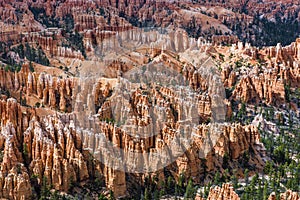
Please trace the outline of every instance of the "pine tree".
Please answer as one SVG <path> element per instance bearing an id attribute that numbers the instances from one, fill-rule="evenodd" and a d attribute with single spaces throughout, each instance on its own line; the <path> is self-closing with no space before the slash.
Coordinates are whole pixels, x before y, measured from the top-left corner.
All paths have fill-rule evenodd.
<path id="1" fill-rule="evenodd" d="M 159 200 L 159 195 L 158 190 L 154 190 L 153 199 L 155 200 Z"/>
<path id="2" fill-rule="evenodd" d="M 32 62 L 30 60 L 29 65 L 29 70 L 32 72 L 34 72 L 34 68 Z"/>
<path id="3" fill-rule="evenodd" d="M 233 176 L 232 174 L 231 180 L 234 188 L 237 189 L 238 187 L 238 180 L 236 175 L 235 172 Z"/>
<path id="4" fill-rule="evenodd" d="M 217 185 L 220 183 L 220 173 L 217 171 L 214 177 L 214 184 Z"/>
<path id="5" fill-rule="evenodd" d="M 47 182 L 47 178 L 44 176 L 43 175 L 41 190 L 40 196 L 40 200 L 44 200 L 48 199 L 48 198 L 50 195 L 50 189 Z"/>
<path id="6" fill-rule="evenodd" d="M 111 189 L 109 192 L 109 200 L 115 200 L 113 191 Z"/>
<path id="7" fill-rule="evenodd" d="M 273 167 L 271 162 L 269 161 L 267 161 L 264 168 L 264 173 L 268 175 L 268 173 L 269 175 L 272 170 L 273 172 Z"/>
<path id="8" fill-rule="evenodd" d="M 186 188 L 185 197 L 185 199 L 194 199 L 196 191 L 193 184 L 192 180 L 191 178 L 188 182 L 188 184 Z"/>
<path id="9" fill-rule="evenodd" d="M 177 186 L 178 184 L 177 190 L 178 188 L 178 194 L 181 195 L 184 193 L 184 182 L 185 178 L 183 174 L 180 174 L 179 176 Z"/>
<path id="10" fill-rule="evenodd" d="M 263 190 L 261 181 L 259 179 L 258 191 L 257 196 L 258 194 L 258 198 L 264 197 L 263 196 Z"/>
<path id="11" fill-rule="evenodd" d="M 248 175 L 249 171 L 248 169 L 245 169 L 244 174 L 246 186 L 247 185 L 249 184 L 249 173 Z"/>
<path id="12" fill-rule="evenodd" d="M 177 197 L 179 195 L 178 186 L 179 185 L 175 184 L 175 197 Z"/>
<path id="13" fill-rule="evenodd" d="M 161 189 L 159 195 L 160 198 L 165 195 L 165 190 L 163 189 Z"/>
<path id="14" fill-rule="evenodd" d="M 98 197 L 98 200 L 109 200 L 102 194 L 101 193 Z"/>
<path id="15" fill-rule="evenodd" d="M 149 188 L 146 188 L 144 194 L 144 200 L 151 200 L 151 194 L 148 189 Z"/>
<path id="16" fill-rule="evenodd" d="M 169 176 L 167 180 L 167 193 L 173 193 L 174 191 L 174 182 L 171 176 Z"/>

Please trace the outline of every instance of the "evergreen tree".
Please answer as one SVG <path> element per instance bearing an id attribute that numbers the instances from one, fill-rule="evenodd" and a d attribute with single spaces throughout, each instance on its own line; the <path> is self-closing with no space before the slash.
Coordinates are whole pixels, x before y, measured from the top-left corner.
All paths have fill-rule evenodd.
<path id="1" fill-rule="evenodd" d="M 167 193 L 172 194 L 170 193 L 174 193 L 174 181 L 172 177 L 170 175 L 167 180 Z"/>
<path id="2" fill-rule="evenodd" d="M 111 189 L 109 192 L 109 200 L 115 200 L 113 191 Z"/>
<path id="3" fill-rule="evenodd" d="M 246 186 L 247 185 L 249 184 L 249 173 L 248 175 L 249 171 L 248 169 L 245 169 L 244 174 Z"/>
<path id="4" fill-rule="evenodd" d="M 180 174 L 179 176 L 177 186 L 178 184 L 177 190 L 178 188 L 178 194 L 181 195 L 184 193 L 184 181 L 185 179 L 184 174 Z"/>
<path id="5" fill-rule="evenodd" d="M 155 200 L 159 200 L 159 194 L 158 190 L 154 190 L 153 199 Z"/>
<path id="6" fill-rule="evenodd" d="M 219 180 L 221 180 L 220 177 L 220 173 L 217 171 L 214 177 L 214 183 L 215 185 L 219 185 L 221 181 Z"/>
<path id="7" fill-rule="evenodd" d="M 269 183 L 265 182 L 263 192 L 263 200 L 267 200 L 268 198 L 268 184 Z"/>
<path id="8" fill-rule="evenodd" d="M 102 194 L 100 194 L 98 198 L 98 200 L 109 200 Z"/>
<path id="9" fill-rule="evenodd" d="M 34 72 L 34 68 L 31 60 L 29 63 L 29 70 L 32 72 Z"/>
<path id="10" fill-rule="evenodd" d="M 149 190 L 147 189 L 149 188 L 146 188 L 144 194 L 144 200 L 151 200 L 151 194 Z"/>
<path id="11" fill-rule="evenodd" d="M 160 198 L 165 195 L 165 190 L 163 189 L 161 189 L 159 195 Z"/>
<path id="12" fill-rule="evenodd" d="M 42 182 L 40 197 L 40 200 L 45 200 L 49 198 L 47 197 L 49 197 L 51 193 L 50 194 L 50 189 L 47 182 L 47 178 L 44 176 L 43 175 Z"/>
<path id="13" fill-rule="evenodd" d="M 191 178 L 188 182 L 188 184 L 186 188 L 185 197 L 185 199 L 194 199 L 195 197 L 196 190 L 195 189 Z"/>
<path id="14" fill-rule="evenodd" d="M 238 187 L 238 180 L 236 174 L 235 173 L 231 176 L 231 180 L 234 188 L 237 189 Z"/>
<path id="15" fill-rule="evenodd" d="M 259 181 L 258 187 L 257 198 L 259 198 L 263 197 L 263 189 L 261 181 Z"/>
<path id="16" fill-rule="evenodd" d="M 271 162 L 269 161 L 267 161 L 264 168 L 264 173 L 268 175 L 269 174 L 273 171 L 273 166 Z"/>

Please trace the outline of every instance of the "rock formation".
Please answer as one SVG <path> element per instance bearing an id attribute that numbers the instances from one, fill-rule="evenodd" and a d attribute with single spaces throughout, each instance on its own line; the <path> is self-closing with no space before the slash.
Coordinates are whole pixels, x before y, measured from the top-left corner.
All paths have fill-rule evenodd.
<path id="1" fill-rule="evenodd" d="M 83 56 L 81 52 L 79 50 L 75 50 L 70 47 L 61 46 L 59 45 L 59 41 L 63 38 L 62 34 L 62 30 L 57 28 L 51 28 L 53 29 L 44 30 L 40 32 L 28 33 L 24 34 L 24 35 L 23 39 L 22 37 L 23 43 L 28 42 L 30 43 L 37 42 L 43 50 L 47 53 L 52 57 L 53 56 L 68 58 L 75 58 L 83 60 Z"/>
<path id="2" fill-rule="evenodd" d="M 223 184 L 222 187 L 216 186 L 211 188 L 209 192 L 208 198 L 206 200 L 240 200 L 239 196 L 235 193 L 233 186 L 231 184 L 225 183 L 227 184 Z M 196 196 L 195 200 L 203 200 L 205 199 L 199 196 Z"/>
<path id="3" fill-rule="evenodd" d="M 268 64 L 265 70 L 258 66 L 254 66 L 252 72 L 248 73 L 240 79 L 236 85 L 235 84 L 237 82 L 236 78 L 237 76 L 235 71 L 233 68 L 227 67 L 223 69 L 223 81 L 227 87 L 231 88 L 235 85 L 235 88 L 233 92 L 233 97 L 241 100 L 245 102 L 251 102 L 256 103 L 260 102 L 264 100 L 267 104 L 279 105 L 286 101 L 286 86 L 298 87 L 299 83 L 299 65 L 297 64 L 299 61 L 298 55 L 299 49 L 299 39 L 295 40 L 297 41 L 288 46 L 283 47 L 279 44 L 275 47 L 270 47 L 263 49 L 258 53 L 262 59 L 266 60 Z M 246 47 L 239 48 L 244 51 Z"/>
<path id="4" fill-rule="evenodd" d="M 107 183 L 115 192 L 115 196 L 122 196 L 126 194 L 126 187 L 120 176 L 120 173 L 108 168 L 99 168 L 100 165 L 90 160 L 90 155 L 88 151 L 83 149 L 83 144 L 79 136 L 74 129 L 67 127 L 60 117 L 44 117 L 40 120 L 35 114 L 36 111 L 28 109 L 26 113 L 22 112 L 19 104 L 13 99 L 8 99 L 7 102 L 1 100 L 1 118 L 2 126 L 0 147 L 3 154 L 3 159 L 1 163 L 0 192 L 2 197 L 12 199 L 29 199 L 31 195 L 32 180 L 39 185 L 43 185 L 43 179 L 46 179 L 48 185 L 52 185 L 54 189 L 67 192 L 73 183 L 78 183 L 83 182 L 94 176 L 96 168 L 99 174 L 103 174 L 107 179 Z M 65 115 L 64 120 L 70 120 L 70 117 Z"/>
<path id="5" fill-rule="evenodd" d="M 208 197 L 205 199 L 208 200 L 240 200 L 240 197 L 236 194 L 232 185 L 228 183 L 226 183 L 221 186 L 220 188 L 219 186 L 211 187 L 209 193 Z M 280 200 L 296 200 L 300 199 L 300 198 L 297 192 L 294 192 L 290 190 L 288 190 L 284 193 L 281 193 L 280 196 Z M 269 197 L 268 199 L 271 200 L 276 200 L 276 196 L 275 193 L 272 193 Z M 205 200 L 204 198 L 203 198 L 199 195 L 198 194 L 195 198 L 195 200 Z"/>
<path id="6" fill-rule="evenodd" d="M 299 200 L 300 198 L 299 194 L 296 192 L 290 191 L 292 190 L 288 190 L 284 193 L 281 193 L 280 196 L 280 200 Z M 276 199 L 276 195 L 273 191 L 269 197 L 268 200 L 274 200 Z"/>

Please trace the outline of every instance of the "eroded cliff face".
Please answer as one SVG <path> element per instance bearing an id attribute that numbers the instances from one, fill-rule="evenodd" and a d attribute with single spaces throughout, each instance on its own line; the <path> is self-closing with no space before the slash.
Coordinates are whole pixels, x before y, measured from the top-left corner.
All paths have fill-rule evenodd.
<path id="1" fill-rule="evenodd" d="M 1 69 L 0 72 L 1 74 L 0 85 L 3 90 L 9 91 L 13 91 L 12 95 L 17 99 L 22 98 L 26 99 L 27 104 L 33 106 L 37 103 L 54 109 L 54 108 L 64 112 L 71 112 L 73 108 L 76 96 L 73 96 L 74 90 L 76 90 L 75 86 L 81 83 L 78 78 L 64 78 L 50 75 L 43 72 L 39 73 L 29 71 L 29 61 L 24 63 L 20 72 L 12 72 Z M 163 52 L 160 50 L 154 54 L 155 63 L 162 64 L 168 67 L 175 72 L 179 74 L 182 73 L 181 77 L 182 81 L 187 81 L 190 87 L 195 90 L 200 89 L 202 92 L 201 96 L 197 97 L 199 102 L 198 106 L 199 112 L 201 112 L 204 118 L 210 117 L 210 98 L 205 92 L 208 88 L 207 82 L 201 74 L 199 70 L 190 64 L 182 65 L 182 63 L 174 58 L 169 51 Z M 108 91 L 113 89 L 111 85 L 106 84 L 107 88 L 101 88 L 104 83 L 99 82 L 91 83 L 96 96 L 94 98 L 103 100 L 95 102 L 96 106 L 100 107 L 109 93 Z M 123 73 L 129 72 L 133 68 L 132 64 L 129 65 L 121 64 L 117 62 L 112 62 L 107 68 L 108 73 L 107 74 L 113 78 L 117 78 L 119 71 Z M 171 96 L 173 95 L 172 91 L 167 88 L 162 88 L 161 92 L 166 95 Z"/>
<path id="2" fill-rule="evenodd" d="M 221 135 L 218 135 L 210 130 L 212 128 L 209 126 L 199 126 L 197 133 L 193 135 L 193 144 L 189 152 L 182 156 L 176 161 L 178 169 L 178 172 L 185 172 L 192 177 L 198 177 L 202 178 L 203 169 L 197 166 L 204 164 L 202 163 L 205 162 L 207 173 L 220 171 L 218 172 L 222 173 L 224 172 L 223 167 L 228 164 L 227 168 L 239 169 L 238 165 L 242 162 L 242 155 L 250 149 L 254 150 L 252 155 L 248 162 L 249 165 L 255 166 L 258 171 L 262 170 L 265 162 L 266 157 L 265 152 L 263 145 L 259 142 L 259 134 L 257 128 L 253 126 L 242 126 L 239 124 L 228 124 L 223 127 L 219 127 L 222 131 Z M 205 142 L 208 133 L 212 140 L 217 137 L 217 141 L 212 148 L 207 154 L 204 161 L 199 158 L 204 148 L 203 146 L 207 145 Z M 230 156 L 231 162 L 226 164 L 227 160 L 223 157 Z"/>
<path id="3" fill-rule="evenodd" d="M 59 3 L 47 1 L 26 1 L 22 2 L 16 1 L 1 1 L 2 8 L 0 15 L 3 20 L 0 26 L 3 30 L 0 34 L 0 42 L 19 44 L 22 42 L 37 43 L 46 53 L 49 58 L 55 57 L 53 59 L 76 58 L 82 60 L 86 57 L 90 59 L 94 59 L 98 57 L 100 52 L 104 52 L 113 47 L 113 49 L 120 49 L 120 44 L 107 36 L 111 35 L 120 34 L 124 36 L 134 38 L 137 43 L 145 39 L 149 41 L 158 36 L 157 33 L 151 32 L 147 34 L 132 30 L 135 27 L 149 28 L 158 27 L 167 28 L 171 30 L 176 29 L 176 32 L 170 37 L 172 42 L 167 42 L 164 48 L 175 50 L 180 52 L 188 48 L 192 48 L 204 37 L 216 45 L 225 44 L 235 44 L 241 38 L 250 33 L 238 33 L 234 24 L 241 23 L 247 27 L 255 23 L 254 17 L 254 13 L 260 14 L 264 12 L 266 18 L 273 22 L 277 13 L 283 21 L 291 17 L 297 21 L 296 13 L 299 8 L 299 4 L 292 6 L 287 0 L 279 4 L 276 2 L 268 2 L 264 4 L 258 1 L 246 1 L 241 3 L 234 1 L 225 1 L 221 4 L 219 1 L 211 2 L 200 1 L 196 4 L 189 2 L 178 2 L 174 3 L 166 1 L 99 1 L 90 2 L 78 1 L 64 1 Z M 83 38 L 77 38 L 75 44 L 68 44 L 69 37 L 72 32 L 77 32 L 83 36 Z M 190 39 L 191 35 L 194 38 L 200 38 L 196 43 L 196 39 Z M 276 10 L 270 10 L 270 6 Z M 54 61 L 50 64 L 56 65 Z M 242 13 L 236 12 L 238 9 Z M 153 35 L 152 39 L 148 36 Z M 163 44 L 163 41 L 157 43 Z"/>
<path id="4" fill-rule="evenodd" d="M 30 178 L 27 167 L 25 167 L 23 158 L 20 149 L 22 144 L 20 140 L 22 136 L 22 127 L 17 125 L 21 124 L 26 123 L 26 116 L 23 116 L 21 109 L 16 100 L 12 99 L 8 99 L 7 101 L 1 101 L 1 137 L 0 141 L 1 145 L 1 153 L 2 157 L 1 164 L 1 173 L 0 177 L 1 183 L 1 196 L 5 198 L 14 199 L 26 199 L 30 198 L 31 194 L 31 189 Z"/>
<path id="5" fill-rule="evenodd" d="M 41 105 L 49 106 L 51 108 L 57 108 L 62 111 L 66 111 L 71 109 L 72 100 L 71 98 L 72 94 L 72 90 L 74 83 L 74 79 L 60 79 L 56 77 L 55 78 L 50 75 L 44 73 L 38 74 L 34 72 L 30 72 L 28 63 L 23 65 L 21 72 L 8 72 L 3 69 L 1 71 L 1 82 L 0 84 L 2 89 L 7 91 L 11 91 L 13 96 L 17 99 L 24 98 L 27 104 L 33 106 L 37 103 Z"/>

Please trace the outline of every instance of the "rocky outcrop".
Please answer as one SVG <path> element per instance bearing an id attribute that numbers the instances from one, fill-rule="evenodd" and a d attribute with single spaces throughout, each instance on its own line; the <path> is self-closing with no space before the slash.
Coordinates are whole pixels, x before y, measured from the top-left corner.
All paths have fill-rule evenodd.
<path id="1" fill-rule="evenodd" d="M 258 77 L 250 77 L 252 76 L 243 77 L 238 84 L 237 84 L 233 93 L 233 96 L 245 102 L 255 102 L 257 103 L 262 100 L 265 99 L 266 102 L 272 104 L 279 105 L 284 102 L 285 102 L 285 97 L 284 82 L 280 79 L 275 78 L 271 73 L 264 73 L 266 74 L 262 74 Z"/>
<path id="2" fill-rule="evenodd" d="M 145 31 L 141 28 L 134 28 L 129 24 L 121 18 L 116 18 L 116 26 L 109 26 L 105 25 L 102 27 L 98 26 L 98 27 L 92 30 L 87 30 L 84 34 L 84 39 L 83 39 L 85 47 L 88 51 L 101 56 L 106 55 L 110 53 L 115 53 L 124 54 L 124 50 L 129 52 L 140 47 L 146 47 L 151 51 L 162 50 L 176 52 L 183 52 L 188 49 L 199 49 L 203 51 L 207 50 L 210 45 L 207 41 L 201 39 L 197 40 L 193 38 L 189 38 L 188 34 L 184 30 L 180 29 L 175 31 L 170 30 L 166 30 L 167 34 L 162 35 L 159 30 L 155 29 L 149 31 Z M 134 47 L 131 45 L 135 45 Z"/>
<path id="3" fill-rule="evenodd" d="M 221 74 L 222 82 L 223 82 L 225 87 L 230 88 L 232 88 L 235 84 L 237 79 L 237 75 L 236 74 L 229 66 L 225 66 L 222 70 Z"/>
<path id="4" fill-rule="evenodd" d="M 281 193 L 280 196 L 280 198 L 278 199 L 283 200 L 299 200 L 300 198 L 299 194 L 296 192 L 290 191 L 292 190 L 288 190 L 284 193 Z M 273 193 L 271 193 L 268 199 L 269 200 L 276 200 L 277 198 L 276 199 L 276 195 L 273 191 Z"/>
<path id="5" fill-rule="evenodd" d="M 8 4 L 2 3 L 2 5 L 0 9 L 0 16 L 2 21 L 11 22 L 17 22 L 17 17 L 15 13 L 15 9 L 10 5 Z"/>
<path id="6" fill-rule="evenodd" d="M 216 186 L 216 187 L 211 189 L 208 197 L 207 200 L 220 199 L 237 200 L 239 200 L 240 199 L 238 195 L 234 192 L 234 189 L 232 185 L 228 184 L 223 184 L 222 187 L 220 187 Z"/>
<path id="7" fill-rule="evenodd" d="M 0 41 L 2 42 L 6 42 L 10 41 L 16 43 L 21 42 L 21 36 L 18 31 L 10 30 L 6 30 L 8 31 L 2 31 L 0 34 Z M 0 25 L 0 28 L 2 28 L 2 30 L 5 30 L 5 25 L 3 26 Z"/>
<path id="8" fill-rule="evenodd" d="M 60 40 L 63 38 L 62 34 L 62 30 L 57 28 L 53 28 L 39 32 L 28 33 L 24 33 L 23 42 L 23 43 L 27 42 L 31 43 L 35 43 L 37 42 L 40 46 L 46 53 L 52 57 L 53 56 L 68 58 L 73 58 L 83 60 L 83 57 L 84 58 L 82 54 L 79 50 L 75 50 L 70 47 L 60 46 Z"/>
<path id="9" fill-rule="evenodd" d="M 198 126 L 197 132 L 193 135 L 193 139 L 194 143 L 192 148 L 190 152 L 186 154 L 182 157 L 185 162 L 180 162 L 179 168 L 186 169 L 187 174 L 193 177 L 199 176 L 202 172 L 197 166 L 201 165 L 202 161 L 200 158 L 207 152 L 206 156 L 204 157 L 206 160 L 207 172 L 214 172 L 218 168 L 222 170 L 223 159 L 225 155 L 231 157 L 229 158 L 233 161 L 229 163 L 229 167 L 232 168 L 238 169 L 239 162 L 241 162 L 241 157 L 244 153 L 249 151 L 249 149 L 253 149 L 254 151 L 249 162 L 250 165 L 256 166 L 257 170 L 262 170 L 265 162 L 264 160 L 266 156 L 265 154 L 265 150 L 262 143 L 260 143 L 260 136 L 258 131 L 255 126 L 242 126 L 238 124 L 233 124 L 229 125 L 226 125 L 222 127 L 218 127 L 218 129 L 214 129 L 214 127 L 206 126 Z M 206 142 L 207 139 L 211 140 L 212 144 L 208 145 Z M 209 132 L 209 137 L 204 136 Z"/>
<path id="10" fill-rule="evenodd" d="M 175 130 L 186 124 L 186 128 L 191 128 L 185 120 L 192 119 L 198 124 L 197 118 L 201 119 L 201 116 L 210 115 L 210 99 L 205 104 L 205 97 L 192 98 L 193 104 L 189 98 L 183 102 L 176 90 L 172 90 L 168 88 L 154 88 L 149 91 L 145 88 L 137 89 L 133 92 L 133 88 L 125 88 L 125 86 L 130 84 L 125 82 L 123 87 L 115 88 L 115 90 L 107 103 L 102 104 L 98 111 L 98 116 L 90 119 L 89 122 L 82 119 L 79 123 L 86 125 L 86 128 L 96 130 L 86 133 L 82 133 L 85 148 L 92 149 L 95 156 L 102 159 L 108 156 L 107 152 L 103 149 L 110 149 L 106 142 L 102 142 L 97 133 L 97 129 L 106 136 L 106 141 L 110 141 L 115 146 L 126 152 L 149 153 L 159 151 L 162 147 L 170 149 L 166 156 L 163 152 L 160 156 L 175 157 L 171 155 L 176 152 L 172 146 L 173 138 L 177 137 Z M 264 165 L 264 157 L 265 155 L 263 146 L 260 142 L 260 138 L 258 130 L 255 126 L 242 126 L 239 124 L 232 124 L 221 126 L 216 129 L 208 125 L 197 126 L 195 131 L 184 132 L 187 134 L 192 134 L 192 141 L 188 152 L 183 152 L 179 159 L 175 161 L 174 167 L 177 168 L 179 174 L 184 171 L 188 177 L 198 177 L 202 175 L 202 169 L 198 167 L 202 161 L 201 156 L 207 159 L 207 167 L 208 171 L 213 173 L 218 167 L 222 169 L 223 158 L 225 154 L 229 155 L 231 159 L 236 161 L 229 164 L 231 168 L 238 167 L 239 160 L 243 154 L 251 149 L 253 153 L 249 162 L 250 165 L 255 165 L 257 170 L 262 170 Z M 141 158 L 131 162 L 138 163 L 143 163 L 143 166 L 148 169 L 161 167 L 154 162 L 150 162 L 145 158 Z M 113 128 L 97 119 L 103 120 L 108 119 L 114 119 L 114 123 L 118 125 Z M 187 108 L 194 104 L 202 108 L 207 105 L 208 109 L 198 109 L 198 114 L 196 107 L 191 110 Z M 78 116 L 82 116 L 83 108 L 76 107 L 76 112 Z M 203 147 L 210 139 L 214 140 L 212 146 Z M 78 105 L 82 105 L 86 101 L 78 99 Z M 131 163 L 128 157 L 124 158 L 124 163 Z M 136 139 L 135 135 L 139 135 L 141 139 Z M 109 159 L 104 162 L 113 162 Z M 116 167 L 124 167 L 123 165 L 119 166 L 115 164 Z M 96 141 L 96 148 L 95 145 L 92 141 Z M 163 121 L 154 119 L 164 119 Z M 138 126 L 138 131 L 134 128 Z M 132 91 L 127 94 L 126 91 Z M 82 97 L 88 96 L 83 94 Z"/>
<path id="11" fill-rule="evenodd" d="M 254 54 L 259 55 L 260 59 L 265 60 L 267 64 L 263 66 L 255 65 L 252 71 L 247 73 L 237 81 L 237 69 L 234 70 L 232 67 L 225 67 L 222 72 L 222 78 L 225 86 L 229 88 L 235 87 L 233 94 L 233 98 L 248 102 L 256 103 L 264 101 L 268 104 L 280 105 L 286 102 L 286 86 L 295 87 L 299 87 L 299 54 L 299 38 L 289 46 L 283 47 L 279 44 L 275 47 L 267 47 Z M 245 52 L 248 47 L 240 45 L 242 46 L 237 48 L 242 52 Z M 255 59 L 256 56 L 249 54 L 248 55 Z"/>
<path id="12" fill-rule="evenodd" d="M 29 172 L 28 171 L 24 164 L 24 160 L 20 151 L 22 144 L 21 138 L 22 136 L 22 127 L 18 125 L 23 123 L 27 118 L 22 114 L 21 109 L 16 100 L 12 99 L 8 99 L 7 102 L 3 101 L 0 102 L 1 108 L 1 124 L 0 143 L 0 147 L 2 158 L 1 162 L 0 185 L 0 193 L 3 198 L 14 199 L 29 199 L 32 195 Z"/>
<path id="13" fill-rule="evenodd" d="M 212 44 L 215 45 L 229 45 L 236 44 L 239 40 L 237 39 L 239 38 L 235 36 L 231 36 L 221 35 L 222 36 L 217 35 L 213 35 L 212 38 Z"/>
<path id="14" fill-rule="evenodd" d="M 269 62 L 270 62 L 269 66 L 275 68 L 277 73 L 279 73 L 281 79 L 282 79 L 288 83 L 286 84 L 291 84 L 292 87 L 299 87 L 299 79 L 300 81 L 299 72 L 299 65 L 298 63 L 300 59 L 300 38 L 297 38 L 295 42 L 294 42 L 290 45 L 283 47 L 279 44 L 278 43 L 276 47 L 270 47 L 265 49 L 261 51 L 261 54 L 266 56 L 269 58 L 271 58 Z"/>
<path id="15" fill-rule="evenodd" d="M 29 101 L 26 101 L 29 105 L 34 106 L 38 101 L 41 105 L 48 106 L 51 108 L 56 108 L 64 112 L 68 111 L 69 113 L 72 109 L 72 91 L 74 87 L 76 80 L 69 78 L 61 79 L 57 77 L 53 77 L 50 75 L 44 73 L 38 74 L 34 72 L 30 72 L 28 63 L 23 65 L 21 72 L 6 72 L 4 69 L 0 70 L 1 75 L 0 84 L 1 88 L 8 91 L 19 91 L 18 95 L 15 95 L 15 98 L 24 98 Z"/>
<path id="16" fill-rule="evenodd" d="M 84 30 L 87 29 L 93 29 L 97 27 L 97 23 L 95 15 L 79 15 L 75 16 L 74 20 L 75 26 L 75 30 L 79 32 Z"/>
<path id="17" fill-rule="evenodd" d="M 62 191 L 68 191 L 72 183 L 81 182 L 87 179 L 89 176 L 87 161 L 84 156 L 84 152 L 80 152 L 75 145 L 75 139 L 72 133 L 57 119 L 49 117 L 44 119 L 42 123 L 35 120 L 34 119 L 30 121 L 29 126 L 24 133 L 24 145 L 27 149 L 27 153 L 26 158 L 29 162 L 29 169 L 36 177 L 38 184 L 42 182 L 43 178 L 46 178 L 47 182 L 52 185 L 54 189 Z"/>
<path id="18" fill-rule="evenodd" d="M 205 199 L 208 200 L 240 200 L 240 197 L 236 194 L 232 185 L 228 183 L 226 183 L 221 186 L 220 188 L 219 186 L 211 187 L 209 193 L 208 197 Z M 280 200 L 296 200 L 300 199 L 299 194 L 290 190 L 288 190 L 284 193 L 281 193 L 280 196 Z M 272 192 L 268 199 L 271 200 L 276 200 L 276 194 Z M 195 200 L 205 200 L 204 198 L 203 198 L 199 195 L 198 194 L 195 198 Z"/>
<path id="19" fill-rule="evenodd" d="M 0 186 L 0 193 L 2 197 L 12 199 L 29 199 L 33 195 L 31 187 L 36 187 L 44 184 L 51 185 L 54 189 L 67 192 L 71 188 L 74 183 L 83 183 L 97 174 L 103 174 L 106 178 L 107 187 L 114 191 L 116 196 L 124 196 L 126 193 L 125 179 L 124 172 L 120 173 L 107 167 L 102 166 L 98 163 L 91 160 L 89 151 L 85 149 L 79 135 L 76 130 L 67 124 L 72 120 L 72 116 L 56 116 L 40 117 L 36 116 L 36 110 L 28 108 L 26 112 L 22 111 L 20 106 L 15 99 L 8 99 L 7 102 L 3 101 L 0 102 L 1 122 L 0 147 L 3 157 L 1 163 Z M 123 179 L 120 177 L 123 173 Z"/>
<path id="20" fill-rule="evenodd" d="M 300 198 L 299 194 L 296 192 L 290 191 L 292 190 L 288 190 L 284 193 L 280 194 L 280 199 L 282 200 L 286 199 L 287 200 L 299 200 Z"/>
<path id="21" fill-rule="evenodd" d="M 222 187 L 216 186 L 211 188 L 209 192 L 209 194 L 206 200 L 240 200 L 239 196 L 235 193 L 233 186 L 231 184 L 225 183 L 227 184 L 223 184 Z M 205 199 L 199 196 L 196 196 L 195 200 L 205 200 Z"/>

